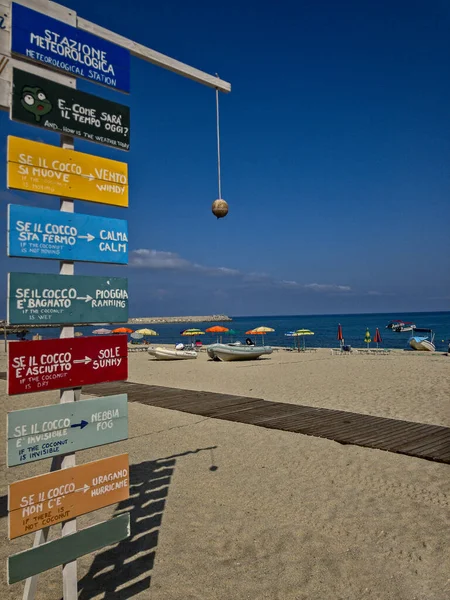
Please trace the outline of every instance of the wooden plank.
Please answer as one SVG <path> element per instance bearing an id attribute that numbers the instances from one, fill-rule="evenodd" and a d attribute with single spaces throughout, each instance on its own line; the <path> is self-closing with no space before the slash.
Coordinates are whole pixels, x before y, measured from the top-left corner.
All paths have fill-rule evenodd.
<path id="1" fill-rule="evenodd" d="M 128 264 L 128 226 L 126 220 L 113 219 L 76 213 L 71 213 L 40 208 L 10 204 L 8 208 L 8 243 L 7 250 L 8 256 L 16 257 L 124 264 Z"/>
<path id="2" fill-rule="evenodd" d="M 78 29 L 67 23 L 13 2 L 12 7 L 11 52 L 28 60 L 36 62 L 50 69 L 69 72 L 74 76 L 84 78 L 117 90 L 126 92 L 130 92 L 130 54 L 128 50 L 107 40 Z"/>
<path id="3" fill-rule="evenodd" d="M 352 444 L 444 462 L 450 462 L 450 454 L 446 447 L 446 435 L 450 433 L 450 428 L 356 413 L 268 401 L 255 398 L 234 396 L 223 394 L 201 392 L 141 384 L 123 383 L 114 385 L 114 390 L 133 390 L 129 395 L 129 401 L 196 414 L 232 421 L 239 422 L 334 440 L 342 444 Z M 93 386 L 91 393 L 107 393 L 111 384 L 103 386 Z M 433 438 L 436 433 L 439 437 L 434 445 Z"/>
<path id="4" fill-rule="evenodd" d="M 55 324 L 92 323 L 102 322 L 107 323 L 122 323 L 128 321 L 128 279 L 114 277 L 82 276 L 51 275 L 40 273 L 8 273 L 8 288 L 7 319 L 10 324 L 26 324 L 39 322 Z"/>
<path id="5" fill-rule="evenodd" d="M 82 556 L 118 542 L 130 536 L 130 517 L 128 512 L 108 521 L 103 522 L 56 540 L 41 545 L 9 557 L 8 562 L 8 583 L 12 584 L 62 564 L 70 562 Z"/>
<path id="6" fill-rule="evenodd" d="M 59 196 L 65 198 L 72 198 L 123 207 L 128 207 L 128 167 L 126 163 L 100 157 L 8 135 L 7 176 L 7 188 Z"/>
<path id="7" fill-rule="evenodd" d="M 16 121 L 62 134 L 71 135 L 89 141 L 126 151 L 130 149 L 130 111 L 129 107 L 82 91 L 71 88 L 17 68 L 13 68 L 12 81 L 13 85 L 12 90 L 11 119 Z"/>
<path id="8" fill-rule="evenodd" d="M 37 341 L 8 342 L 8 394 L 13 395 L 41 391 L 78 387 L 88 384 L 127 379 L 128 373 L 127 335 L 107 335 L 106 336 L 53 339 Z"/>
<path id="9" fill-rule="evenodd" d="M 221 79 L 217 76 L 213 76 L 147 47 L 142 44 L 133 41 L 78 16 L 78 27 L 83 30 L 91 32 L 95 35 L 111 41 L 116 44 L 129 50 L 133 56 L 141 59 L 205 85 L 226 93 L 231 92 L 231 84 Z"/>
<path id="10" fill-rule="evenodd" d="M 7 416 L 7 446 L 8 452 L 7 463 L 10 467 L 85 449 L 112 443 L 128 438 L 128 406 L 126 393 L 121 395 L 101 397 L 72 403 L 53 405 L 10 412 Z"/>
<path id="11" fill-rule="evenodd" d="M 410 440 L 398 444 L 399 449 L 407 451 L 406 450 L 414 449 L 415 452 L 419 452 L 423 449 L 431 449 L 441 445 L 448 444 L 450 449 L 450 431 L 426 431 L 423 436 L 418 439 Z"/>
<path id="12" fill-rule="evenodd" d="M 19 481 L 9 485 L 8 499 L 9 521 L 9 538 L 13 539 L 68 520 L 127 499 L 129 495 L 129 471 L 128 454 L 122 454 Z"/>

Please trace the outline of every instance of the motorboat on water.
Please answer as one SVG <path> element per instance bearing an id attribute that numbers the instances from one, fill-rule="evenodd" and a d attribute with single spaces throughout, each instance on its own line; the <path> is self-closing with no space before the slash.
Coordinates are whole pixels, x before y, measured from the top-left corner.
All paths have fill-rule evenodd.
<path id="1" fill-rule="evenodd" d="M 226 361 L 240 361 L 257 359 L 262 356 L 271 354 L 274 350 L 268 346 L 233 345 L 216 343 L 211 345 L 206 349 L 209 357 L 215 360 Z"/>
<path id="2" fill-rule="evenodd" d="M 148 347 L 148 353 L 153 356 L 157 360 L 178 360 L 197 359 L 198 353 L 194 351 L 190 350 L 182 350 L 172 349 L 161 347 Z"/>
<path id="3" fill-rule="evenodd" d="M 431 336 L 424 337 L 416 336 L 412 336 L 409 341 L 410 347 L 415 350 L 420 351 L 426 351 L 435 352 L 435 348 L 434 339 L 435 335 L 431 329 L 420 329 L 421 332 L 429 332 Z"/>
<path id="4" fill-rule="evenodd" d="M 388 329 L 390 329 L 395 332 L 407 332 L 412 331 L 416 329 L 416 325 L 413 323 L 408 321 L 398 320 L 392 320 L 394 321 L 390 321 L 386 327 Z"/>

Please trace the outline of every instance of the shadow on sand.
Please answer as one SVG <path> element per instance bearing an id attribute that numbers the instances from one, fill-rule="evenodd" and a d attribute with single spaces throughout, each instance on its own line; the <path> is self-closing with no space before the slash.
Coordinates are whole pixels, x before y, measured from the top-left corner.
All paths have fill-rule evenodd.
<path id="1" fill-rule="evenodd" d="M 158 540 L 159 531 L 172 477 L 175 467 L 177 458 L 205 451 L 213 451 L 216 446 L 189 451 L 176 455 L 145 462 L 130 466 L 130 499 L 118 503 L 114 516 L 130 511 L 131 536 L 114 546 L 98 553 L 95 557 L 87 574 L 78 582 L 79 600 L 89 600 L 102 597 L 108 600 L 126 600 L 149 588 Z M 209 470 L 214 471 L 218 469 L 213 463 Z"/>

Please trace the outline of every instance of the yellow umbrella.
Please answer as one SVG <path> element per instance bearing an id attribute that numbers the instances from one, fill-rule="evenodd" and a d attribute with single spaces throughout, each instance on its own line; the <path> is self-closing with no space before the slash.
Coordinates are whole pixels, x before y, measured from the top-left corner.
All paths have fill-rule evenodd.
<path id="1" fill-rule="evenodd" d="M 151 329 L 145 328 L 135 331 L 145 336 L 155 336 L 159 335 L 156 331 Z"/>
<path id="2" fill-rule="evenodd" d="M 254 335 L 257 334 L 261 334 L 262 336 L 263 344 L 264 346 L 264 337 L 265 333 L 272 332 L 276 331 L 272 328 L 264 326 L 260 326 L 260 327 L 255 328 L 246 332 L 246 334 Z"/>
<path id="3" fill-rule="evenodd" d="M 311 331 L 306 329 L 302 329 L 298 330 L 293 333 L 293 337 L 303 337 L 303 350 L 305 350 L 305 340 L 303 336 L 312 335 L 314 335 L 314 332 Z"/>

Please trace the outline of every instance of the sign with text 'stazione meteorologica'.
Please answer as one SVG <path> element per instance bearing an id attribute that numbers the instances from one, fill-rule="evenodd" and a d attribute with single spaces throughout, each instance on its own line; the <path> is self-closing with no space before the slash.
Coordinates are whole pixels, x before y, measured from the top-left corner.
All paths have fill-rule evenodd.
<path id="1" fill-rule="evenodd" d="M 49 68 L 63 71 L 70 75 L 87 79 L 124 92 L 130 92 L 130 56 L 129 51 L 104 39 L 19 4 L 13 3 L 12 8 L 12 28 L 11 49 L 12 53 L 22 56 L 31 61 L 37 62 Z"/>
<path id="2" fill-rule="evenodd" d="M 7 172 L 7 184 L 9 188 L 107 204 L 123 207 L 128 207 L 128 165 L 125 163 L 75 151 L 61 148 L 8 135 Z"/>
<path id="3" fill-rule="evenodd" d="M 8 206 L 8 231 L 7 246 L 8 256 L 17 257 L 107 263 L 128 264 L 128 228 L 126 220 L 113 219 L 77 213 L 72 213 L 12 204 Z"/>
<path id="4" fill-rule="evenodd" d="M 25 71 L 13 69 L 13 88 L 11 110 L 11 119 L 63 134 L 76 136 L 86 140 L 99 143 L 123 150 L 129 150 L 130 144 L 130 111 L 128 107 L 57 83 Z"/>

